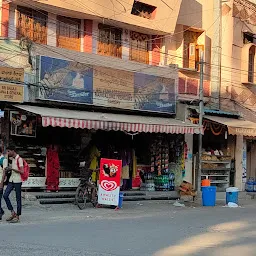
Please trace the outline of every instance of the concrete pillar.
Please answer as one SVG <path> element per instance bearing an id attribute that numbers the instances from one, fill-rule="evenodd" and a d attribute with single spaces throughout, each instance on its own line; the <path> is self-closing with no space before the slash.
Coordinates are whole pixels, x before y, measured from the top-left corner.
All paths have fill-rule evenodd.
<path id="1" fill-rule="evenodd" d="M 9 22 L 10 8 L 10 4 L 6 3 L 5 3 L 2 1 L 0 1 L 1 7 L 1 29 L 0 33 L 1 37 L 8 37 Z"/>
<path id="2" fill-rule="evenodd" d="M 187 145 L 188 152 L 187 153 L 187 159 L 185 159 L 185 169 L 186 171 L 184 179 L 186 181 L 192 183 L 193 171 L 193 163 L 192 165 L 193 157 L 193 134 L 185 134 L 185 141 Z"/>
<path id="3" fill-rule="evenodd" d="M 82 18 L 80 25 L 81 23 L 80 28 L 80 38 L 81 42 L 80 49 L 81 52 L 84 52 L 84 40 L 85 42 L 84 38 L 85 32 L 85 28 L 84 24 L 85 22 Z"/>
<path id="4" fill-rule="evenodd" d="M 11 5 L 9 11 L 9 22 L 8 33 L 8 37 L 12 39 L 16 39 L 17 35 L 16 34 L 16 22 L 17 10 L 15 5 Z"/>
<path id="5" fill-rule="evenodd" d="M 47 44 L 50 46 L 56 47 L 57 45 L 57 16 L 55 14 L 49 13 L 48 14 L 48 19 L 47 40 Z"/>
<path id="6" fill-rule="evenodd" d="M 93 20 L 92 29 L 92 35 L 93 33 L 92 42 L 92 53 L 97 54 L 98 52 L 97 48 L 98 44 L 99 31 L 98 26 L 98 22 L 94 21 Z"/>
<path id="7" fill-rule="evenodd" d="M 93 21 L 91 20 L 84 20 L 84 50 L 82 51 L 90 53 L 94 52 L 93 51 L 93 37 L 95 37 L 97 38 L 97 34 L 95 34 L 95 36 L 92 34 L 97 32 L 93 31 Z"/>
<path id="8" fill-rule="evenodd" d="M 153 36 L 152 45 L 152 65 L 154 65 L 158 66 L 160 63 L 160 56 L 161 42 L 161 38 L 160 40 L 159 36 Z"/>
<path id="9" fill-rule="evenodd" d="M 122 59 L 125 60 L 129 60 L 130 56 L 129 57 L 130 51 L 130 31 L 126 29 L 123 29 L 122 40 Z"/>
<path id="10" fill-rule="evenodd" d="M 243 149 L 244 145 L 243 140 L 243 136 L 241 135 L 237 135 L 236 138 L 236 143 L 235 160 L 235 171 L 236 169 L 235 178 L 235 186 L 238 187 L 239 190 L 242 190 L 243 188 L 242 178 L 243 172 L 243 154 L 244 150 Z"/>

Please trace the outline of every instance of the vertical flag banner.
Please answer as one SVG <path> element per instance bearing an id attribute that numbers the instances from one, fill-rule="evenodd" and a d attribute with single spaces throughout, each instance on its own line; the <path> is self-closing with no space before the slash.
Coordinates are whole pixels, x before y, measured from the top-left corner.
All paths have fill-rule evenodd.
<path id="1" fill-rule="evenodd" d="M 110 159 L 106 159 L 102 158 L 100 162 L 100 173 L 99 182 L 98 199 L 98 203 L 101 204 L 109 205 L 113 205 L 117 206 L 119 201 L 120 183 L 121 180 L 122 162 L 121 160 Z"/>

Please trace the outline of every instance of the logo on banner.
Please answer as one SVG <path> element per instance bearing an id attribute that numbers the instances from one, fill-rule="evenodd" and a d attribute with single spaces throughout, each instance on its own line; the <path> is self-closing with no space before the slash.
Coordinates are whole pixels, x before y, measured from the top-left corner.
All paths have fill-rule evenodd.
<path id="1" fill-rule="evenodd" d="M 118 205 L 119 199 L 120 184 L 121 178 L 122 162 L 121 160 L 111 159 L 106 159 L 102 158 L 100 162 L 100 171 L 98 197 L 98 203 L 100 204 L 113 205 Z"/>
<path id="2" fill-rule="evenodd" d="M 118 187 L 116 182 L 115 181 L 111 181 L 103 180 L 102 182 L 101 180 L 101 184 L 100 182 L 102 188 L 107 191 L 112 191 L 116 189 Z"/>

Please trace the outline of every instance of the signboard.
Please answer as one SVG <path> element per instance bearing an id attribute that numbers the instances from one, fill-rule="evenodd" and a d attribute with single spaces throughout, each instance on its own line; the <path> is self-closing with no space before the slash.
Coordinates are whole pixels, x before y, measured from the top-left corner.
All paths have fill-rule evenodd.
<path id="1" fill-rule="evenodd" d="M 11 111 L 10 113 L 11 131 L 11 135 L 19 136 L 32 137 L 36 137 L 36 116 L 34 115 L 29 115 L 15 111 Z"/>
<path id="2" fill-rule="evenodd" d="M 122 167 L 122 161 L 120 160 L 110 159 L 106 159 L 102 158 L 100 162 L 100 173 L 99 182 L 98 199 L 98 203 L 101 204 L 109 205 L 113 205 L 117 206 L 119 201 L 120 184 Z"/>
<path id="3" fill-rule="evenodd" d="M 24 101 L 24 87 L 21 85 L 4 84 L 0 83 L 0 101 L 16 102 L 20 103 Z"/>
<path id="4" fill-rule="evenodd" d="M 11 81 L 24 82 L 24 69 L 20 68 L 1 67 L 0 67 L 0 80 L 7 81 Z"/>
<path id="5" fill-rule="evenodd" d="M 41 56 L 40 69 L 40 84 L 46 88 L 44 98 L 54 100 L 71 102 L 86 103 L 92 104 L 93 76 L 93 70 L 90 66 L 83 64 L 64 60 Z"/>
<path id="6" fill-rule="evenodd" d="M 175 113 L 176 104 L 175 89 L 175 79 L 172 79 L 143 74 L 141 73 L 134 73 L 135 93 L 135 109 L 156 112 Z"/>
<path id="7" fill-rule="evenodd" d="M 94 93 L 93 96 L 93 104 L 101 106 L 114 107 L 126 109 L 134 109 L 134 77 L 132 72 L 130 72 L 100 67 L 94 67 L 93 85 L 93 89 Z"/>
<path id="8" fill-rule="evenodd" d="M 41 56 L 40 63 L 40 83 L 45 89 L 44 94 L 40 96 L 45 99 L 52 100 L 90 104 L 106 107 L 113 107 L 122 109 L 137 110 L 166 113 L 176 113 L 176 84 L 175 79 L 159 77 L 142 73 L 138 73 L 104 67 L 95 66 L 64 60 Z"/>

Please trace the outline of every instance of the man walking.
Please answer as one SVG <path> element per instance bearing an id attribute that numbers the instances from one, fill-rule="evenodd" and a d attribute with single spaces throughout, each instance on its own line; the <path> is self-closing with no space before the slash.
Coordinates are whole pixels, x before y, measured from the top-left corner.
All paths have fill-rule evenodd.
<path id="1" fill-rule="evenodd" d="M 16 223 L 20 221 L 21 210 L 22 206 L 21 197 L 21 192 L 22 180 L 21 176 L 24 172 L 23 159 L 16 153 L 15 148 L 13 145 L 9 145 L 11 146 L 7 147 L 7 152 L 8 156 L 12 158 L 12 163 L 11 167 L 9 167 L 5 168 L 9 171 L 11 171 L 11 175 L 6 189 L 3 196 L 6 203 L 7 207 L 11 212 L 11 216 L 5 221 L 7 221 L 11 223 Z M 10 193 L 15 189 L 16 194 L 17 210 L 17 214 L 14 210 L 10 200 L 9 197 Z"/>
<path id="2" fill-rule="evenodd" d="M 0 222 L 2 219 L 3 214 L 4 216 L 4 210 L 3 212 L 1 201 L 2 201 L 3 191 L 5 176 L 5 168 L 6 168 L 8 163 L 6 162 L 8 162 L 6 158 L 4 156 L 2 152 L 2 150 L 0 147 Z"/>

